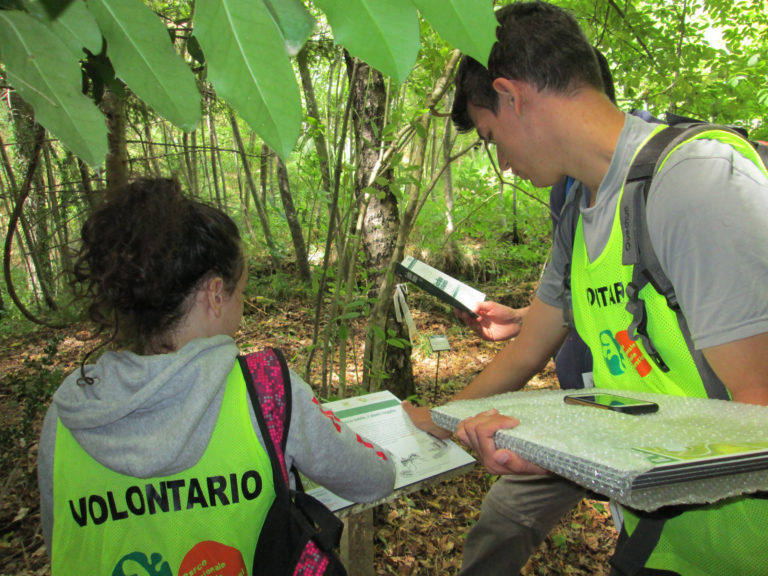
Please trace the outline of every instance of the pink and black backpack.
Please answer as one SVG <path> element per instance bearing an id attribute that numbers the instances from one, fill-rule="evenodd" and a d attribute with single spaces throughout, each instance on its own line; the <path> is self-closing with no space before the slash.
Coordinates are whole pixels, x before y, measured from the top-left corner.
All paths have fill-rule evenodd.
<path id="1" fill-rule="evenodd" d="M 343 524 L 324 504 L 303 492 L 297 471 L 292 469 L 297 489 L 291 489 L 284 455 L 291 415 L 291 387 L 289 371 L 282 353 L 277 349 L 267 349 L 238 358 L 267 451 L 271 460 L 276 497 L 267 516 L 258 541 L 252 569 L 252 576 L 294 576 L 339 575 L 346 576 L 347 572 L 335 552 L 342 534 Z"/>

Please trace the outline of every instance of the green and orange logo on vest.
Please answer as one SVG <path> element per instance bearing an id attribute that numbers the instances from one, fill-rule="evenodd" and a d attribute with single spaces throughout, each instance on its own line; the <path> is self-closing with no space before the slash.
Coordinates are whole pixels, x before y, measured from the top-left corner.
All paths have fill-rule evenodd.
<path id="1" fill-rule="evenodd" d="M 185 556 L 178 571 L 177 576 L 247 576 L 248 572 L 241 553 L 238 549 L 213 541 L 204 541 L 195 545 Z M 117 564 L 112 572 L 112 576 L 174 576 L 169 563 L 163 560 L 162 555 L 158 553 L 151 553 L 150 557 L 141 552 L 133 552 L 124 556 Z"/>

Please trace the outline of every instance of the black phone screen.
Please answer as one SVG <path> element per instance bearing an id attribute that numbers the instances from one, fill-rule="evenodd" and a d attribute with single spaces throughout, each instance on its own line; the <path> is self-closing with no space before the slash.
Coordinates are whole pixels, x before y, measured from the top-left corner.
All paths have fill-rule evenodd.
<path id="1" fill-rule="evenodd" d="M 596 394 L 569 395 L 564 398 L 565 403 L 586 405 L 626 413 L 636 414 L 656 412 L 659 406 L 655 403 L 634 398 L 602 393 Z"/>

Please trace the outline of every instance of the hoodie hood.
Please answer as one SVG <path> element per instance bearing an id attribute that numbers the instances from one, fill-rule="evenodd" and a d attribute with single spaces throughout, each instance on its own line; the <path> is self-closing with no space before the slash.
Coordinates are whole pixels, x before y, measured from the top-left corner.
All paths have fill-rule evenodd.
<path id="1" fill-rule="evenodd" d="M 144 356 L 125 351 L 105 353 L 96 364 L 85 366 L 85 374 L 94 379 L 93 385 L 77 384 L 82 372 L 78 369 L 67 377 L 53 397 L 53 406 L 62 422 L 91 456 L 104 465 L 120 473 L 143 478 L 173 474 L 194 465 L 204 452 L 217 420 L 226 380 L 236 361 L 238 349 L 232 338 L 220 335 L 210 338 L 193 340 L 174 353 Z"/>

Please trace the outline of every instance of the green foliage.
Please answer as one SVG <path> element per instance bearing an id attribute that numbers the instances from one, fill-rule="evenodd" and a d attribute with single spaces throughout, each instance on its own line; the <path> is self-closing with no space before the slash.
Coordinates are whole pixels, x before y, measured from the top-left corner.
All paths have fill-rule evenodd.
<path id="1" fill-rule="evenodd" d="M 0 45 L 8 79 L 30 105 L 34 108 L 37 121 L 68 144 L 74 153 L 93 166 L 100 165 L 107 152 L 107 131 L 102 115 L 92 101 L 82 94 L 80 69 L 69 48 L 50 28 L 23 11 L 0 11 Z"/>
<path id="2" fill-rule="evenodd" d="M 516 180 L 515 187 L 504 185 L 503 194 L 499 194 L 498 179 L 486 155 L 482 154 L 466 156 L 453 166 L 454 204 L 452 214 L 455 230 L 449 240 L 444 235 L 446 206 L 444 196 L 437 190 L 421 212 L 411 237 L 411 245 L 419 247 L 421 256 L 441 267 L 440 255 L 444 253 L 448 241 L 455 241 L 462 251 L 463 265 L 452 271 L 471 283 L 483 283 L 493 280 L 514 284 L 537 279 L 550 247 L 552 226 L 548 205 L 548 189 L 536 189 L 526 182 Z M 517 227 L 521 241 L 514 244 L 511 232 Z"/>
<path id="3" fill-rule="evenodd" d="M 389 345 L 397 348 L 404 349 L 411 347 L 411 343 L 407 338 L 399 337 L 396 330 L 389 328 L 387 332 L 388 336 L 385 341 Z"/>
<path id="4" fill-rule="evenodd" d="M 392 77 L 397 83 L 402 83 L 415 63 L 419 48 L 419 32 L 417 11 L 411 0 L 391 0 L 385 3 L 378 0 L 316 0 L 317 5 L 323 10 L 333 30 L 335 40 L 346 47 L 352 54 L 372 64 L 383 73 Z"/>
<path id="5" fill-rule="evenodd" d="M 668 3 L 651 0 L 620 4 L 607 0 L 570 0 L 558 2 L 574 11 L 591 40 L 605 53 L 612 67 L 620 107 L 648 109 L 657 116 L 670 112 L 716 122 L 741 124 L 758 137 L 767 132 L 765 109 L 768 98 L 766 79 L 768 69 L 768 14 L 762 1 L 738 2 L 731 0 L 697 0 L 681 3 Z"/>
<path id="6" fill-rule="evenodd" d="M 200 117 L 200 97 L 190 70 L 175 50 L 162 23 L 141 0 L 90 0 L 84 10 L 82 0 L 65 0 L 59 4 L 71 7 L 52 21 L 33 1 L 27 11 L 1 9 L 2 58 L 11 83 L 36 110 L 38 121 L 93 167 L 99 167 L 106 155 L 106 140 L 103 120 L 79 90 L 79 60 L 84 59 L 83 46 L 96 56 L 100 46 L 93 20 L 106 41 L 107 52 L 97 56 L 108 58 L 117 75 L 137 96 L 178 127 L 188 131 L 196 126 Z M 206 67 L 208 76 L 220 94 L 278 154 L 285 159 L 297 141 L 302 114 L 294 73 L 287 58 L 300 50 L 312 28 L 313 20 L 301 0 L 225 0 L 197 3 L 190 52 Z M 418 11 L 412 0 L 323 0 L 316 2 L 326 13 L 338 41 L 345 45 L 353 56 L 358 56 L 402 83 L 415 63 L 419 48 Z M 492 4 L 479 0 L 452 0 L 446 12 L 433 0 L 419 0 L 419 5 L 444 38 L 482 59 L 487 58 L 489 40 L 479 42 L 472 33 L 481 27 L 491 31 Z M 97 67 L 91 66 L 88 73 L 102 75 Z M 109 71 L 110 65 L 100 61 L 100 68 Z M 37 22 L 32 13 L 47 23 Z"/>
<path id="7" fill-rule="evenodd" d="M 118 77 L 126 83 L 136 95 L 148 104 L 159 114 L 186 132 L 193 130 L 201 118 L 200 98 L 192 72 L 170 43 L 167 30 L 153 12 L 140 0 L 89 0 L 88 9 L 95 18 L 107 44 L 109 57 Z"/>
<path id="8" fill-rule="evenodd" d="M 100 53 L 102 41 L 101 33 L 95 20 L 88 10 L 84 2 L 80 1 L 73 1 L 56 19 L 52 19 L 46 12 L 39 0 L 26 0 L 25 4 L 30 13 L 48 27 L 69 47 L 76 59 L 83 57 L 83 48 L 95 54 Z"/>
<path id="9" fill-rule="evenodd" d="M 451 44 L 462 47 L 462 52 L 471 56 L 480 62 L 486 63 L 495 38 L 496 20 L 491 12 L 483 9 L 483 3 L 475 0 L 412 0 L 423 16 L 427 19 L 444 40 Z"/>
<path id="10" fill-rule="evenodd" d="M 295 274 L 283 271 L 276 271 L 269 273 L 251 272 L 249 279 L 247 294 L 251 296 L 257 303 L 271 307 L 279 307 L 281 303 L 289 299 L 308 295 L 308 287 L 300 282 L 297 282 Z"/>
<path id="11" fill-rule="evenodd" d="M 279 27 L 285 40 L 286 50 L 290 56 L 295 56 L 301 49 L 311 33 L 314 26 L 314 19 L 300 0 L 264 0 L 265 5 L 273 16 Z"/>
<path id="12" fill-rule="evenodd" d="M 274 151 L 284 158 L 289 154 L 298 137 L 301 120 L 301 108 L 298 88 L 285 46 L 282 33 L 267 7 L 262 3 L 249 0 L 223 0 L 197 3 L 195 15 L 195 37 L 204 51 L 210 79 L 219 96 L 230 103 Z"/>
<path id="13" fill-rule="evenodd" d="M 557 548 L 565 549 L 568 545 L 567 539 L 566 535 L 562 532 L 558 531 L 552 535 L 552 539 L 553 545 Z"/>

